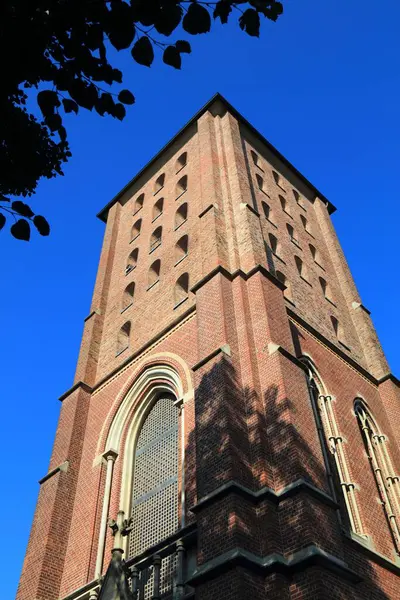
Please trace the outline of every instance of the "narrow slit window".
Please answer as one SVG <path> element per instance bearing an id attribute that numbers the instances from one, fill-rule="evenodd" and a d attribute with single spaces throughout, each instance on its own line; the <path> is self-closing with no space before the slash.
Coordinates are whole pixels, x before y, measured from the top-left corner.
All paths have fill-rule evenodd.
<path id="1" fill-rule="evenodd" d="M 131 230 L 131 241 L 132 241 L 138 237 L 140 233 L 142 224 L 142 220 L 140 219 L 136 221 Z"/>
<path id="2" fill-rule="evenodd" d="M 264 215 L 266 219 L 272 222 L 274 221 L 273 216 L 273 212 L 268 204 L 264 202 L 262 202 L 262 207 Z"/>
<path id="3" fill-rule="evenodd" d="M 136 214 L 143 206 L 145 196 L 143 192 L 142 194 L 139 195 L 135 201 L 134 206 L 134 214 Z"/>
<path id="4" fill-rule="evenodd" d="M 308 274 L 307 269 L 300 257 L 296 256 L 294 256 L 294 258 L 298 273 L 302 279 L 306 280 L 308 283 Z"/>
<path id="5" fill-rule="evenodd" d="M 125 350 L 129 347 L 130 343 L 131 323 L 130 321 L 127 321 L 121 328 L 118 334 L 117 341 L 117 351 L 116 349 L 117 354 L 118 354 Z"/>
<path id="6" fill-rule="evenodd" d="M 176 162 L 176 170 L 177 172 L 181 170 L 187 163 L 187 156 L 188 158 L 187 152 L 183 152 L 178 158 Z"/>
<path id="7" fill-rule="evenodd" d="M 185 175 L 180 179 L 176 185 L 176 196 L 177 198 L 183 194 L 187 190 L 188 186 L 188 177 Z"/>
<path id="8" fill-rule="evenodd" d="M 154 250 L 156 248 L 161 245 L 162 237 L 162 227 L 160 226 L 155 229 L 151 237 L 150 244 L 150 251 Z"/>
<path id="9" fill-rule="evenodd" d="M 283 211 L 291 216 L 291 214 L 288 202 L 287 201 L 283 196 L 279 195 L 279 198 L 281 206 Z"/>
<path id="10" fill-rule="evenodd" d="M 164 187 L 165 179 L 165 174 L 161 174 L 156 180 L 154 187 L 154 194 L 156 194 Z"/>
<path id="11" fill-rule="evenodd" d="M 304 209 L 305 209 L 305 203 L 303 197 L 294 189 L 292 189 L 295 200 L 298 205 Z"/>
<path id="12" fill-rule="evenodd" d="M 124 291 L 122 303 L 122 310 L 124 310 L 130 306 L 133 302 L 135 287 L 135 283 L 131 282 L 125 289 Z"/>
<path id="13" fill-rule="evenodd" d="M 177 305 L 184 301 L 188 297 L 189 285 L 189 277 L 188 273 L 183 273 L 178 279 L 175 285 L 174 295 L 174 299 L 175 305 Z"/>
<path id="14" fill-rule="evenodd" d="M 136 267 L 138 259 L 138 255 L 139 251 L 136 247 L 130 254 L 128 258 L 127 264 L 125 268 L 125 274 L 129 273 Z"/>
<path id="15" fill-rule="evenodd" d="M 175 214 L 175 230 L 187 220 L 188 212 L 188 204 L 184 202 L 177 210 Z"/>
<path id="16" fill-rule="evenodd" d="M 281 187 L 281 176 L 277 172 L 273 170 L 272 173 L 276 186 L 277 185 Z"/>
<path id="17" fill-rule="evenodd" d="M 264 180 L 263 179 L 260 175 L 256 174 L 256 179 L 258 188 L 262 191 L 265 192 Z"/>
<path id="18" fill-rule="evenodd" d="M 251 149 L 250 155 L 251 153 L 252 160 L 255 166 L 256 166 L 261 169 L 260 158 L 256 152 L 252 150 Z"/>
<path id="19" fill-rule="evenodd" d="M 163 213 L 164 199 L 165 198 L 161 198 L 154 204 L 153 209 L 153 221 L 159 217 Z"/>
<path id="20" fill-rule="evenodd" d="M 344 345 L 346 345 L 343 329 L 342 325 L 339 321 L 335 316 L 331 315 L 330 319 L 331 321 L 332 327 L 334 331 L 336 337 L 338 341 Z"/>
<path id="21" fill-rule="evenodd" d="M 307 233 L 312 234 L 310 225 L 308 221 L 304 216 L 305 215 L 300 215 L 300 218 L 302 222 L 304 229 Z"/>
<path id="22" fill-rule="evenodd" d="M 320 285 L 324 296 L 327 300 L 333 303 L 332 296 L 329 284 L 327 282 L 324 278 L 320 277 L 319 278 Z"/>
<path id="23" fill-rule="evenodd" d="M 149 271 L 148 280 L 148 286 L 150 287 L 152 286 L 159 281 L 160 277 L 160 272 L 161 264 L 160 260 L 155 260 L 150 267 Z"/>
<path id="24" fill-rule="evenodd" d="M 317 263 L 320 267 L 321 265 L 321 257 L 319 251 L 311 244 L 309 244 L 309 246 L 310 252 L 315 263 Z"/>
<path id="25" fill-rule="evenodd" d="M 280 271 L 276 271 L 276 276 L 279 281 L 284 285 L 286 286 L 286 289 L 283 291 L 284 297 L 291 301 L 292 301 L 292 290 L 291 285 L 284 273 Z"/>
<path id="26" fill-rule="evenodd" d="M 298 239 L 294 229 L 293 226 L 288 223 L 287 225 L 286 223 L 287 230 L 290 238 L 294 243 L 298 245 Z"/>
<path id="27" fill-rule="evenodd" d="M 187 256 L 188 252 L 188 236 L 184 234 L 178 241 L 175 246 L 175 261 L 176 263 L 181 261 L 181 260 Z"/>
<path id="28" fill-rule="evenodd" d="M 280 252 L 280 245 L 277 238 L 272 234 L 270 233 L 268 237 L 269 237 L 269 244 L 272 251 L 274 255 L 279 256 Z"/>

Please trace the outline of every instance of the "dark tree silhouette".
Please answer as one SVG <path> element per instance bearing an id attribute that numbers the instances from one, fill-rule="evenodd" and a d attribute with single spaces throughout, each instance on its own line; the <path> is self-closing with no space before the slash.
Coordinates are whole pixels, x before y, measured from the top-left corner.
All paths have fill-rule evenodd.
<path id="1" fill-rule="evenodd" d="M 275 21 L 284 9 L 278 0 L 220 0 L 212 2 L 165 0 L 37 0 L 4 0 L 0 4 L 0 46 L 2 59 L 0 105 L 0 230 L 4 227 L 8 215 L 15 221 L 11 228 L 12 235 L 18 239 L 30 240 L 30 220 L 42 235 L 49 235 L 50 229 L 44 217 L 35 215 L 28 205 L 20 201 L 11 202 L 9 196 L 31 196 L 34 192 L 41 177 L 51 178 L 63 174 L 62 166 L 71 156 L 62 117 L 64 113 L 78 113 L 80 108 L 94 110 L 101 116 L 108 114 L 120 120 L 125 117 L 125 106 L 134 104 L 135 99 L 131 91 L 124 89 L 117 92 L 107 91 L 115 84 L 122 84 L 123 73 L 109 63 L 109 51 L 112 46 L 117 50 L 130 50 L 133 60 L 142 65 L 150 67 L 155 57 L 154 49 L 161 49 L 163 63 L 181 69 L 182 55 L 192 52 L 188 40 L 178 39 L 177 30 L 180 26 L 179 36 L 202 34 L 211 31 L 212 17 L 226 24 L 237 12 L 240 29 L 252 36 L 259 36 L 260 15 Z M 43 117 L 37 118 L 27 106 L 29 88 L 40 88 L 36 99 Z M 168 39 L 173 33 L 176 40 Z"/>

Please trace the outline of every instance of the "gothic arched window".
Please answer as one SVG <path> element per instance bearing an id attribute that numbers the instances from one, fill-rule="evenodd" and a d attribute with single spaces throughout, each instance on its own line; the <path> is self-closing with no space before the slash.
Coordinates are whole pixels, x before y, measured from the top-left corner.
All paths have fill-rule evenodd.
<path id="1" fill-rule="evenodd" d="M 360 398 L 355 401 L 355 413 L 357 417 L 366 451 L 378 490 L 382 506 L 392 535 L 396 553 L 400 556 L 400 497 L 399 476 L 395 474 L 387 447 L 387 438 L 380 430 L 364 403 Z"/>
<path id="2" fill-rule="evenodd" d="M 301 360 L 307 367 L 307 381 L 317 427 L 332 495 L 342 504 L 341 514 L 345 514 L 348 525 L 352 531 L 363 536 L 362 526 L 354 491 L 356 486 L 351 480 L 343 445 L 343 437 L 340 433 L 332 403 L 332 397 L 326 394 L 322 381 L 310 359 L 302 356 Z"/>

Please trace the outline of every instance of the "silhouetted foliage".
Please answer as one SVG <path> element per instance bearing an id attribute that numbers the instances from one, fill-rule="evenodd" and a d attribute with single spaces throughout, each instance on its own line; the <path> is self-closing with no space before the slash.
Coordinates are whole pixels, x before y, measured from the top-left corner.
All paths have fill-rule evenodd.
<path id="1" fill-rule="evenodd" d="M 237 11 L 241 30 L 252 36 L 259 36 L 260 14 L 275 22 L 284 9 L 278 0 L 220 0 L 213 2 L 162 0 L 34 0 L 28 1 L 4 0 L 0 7 L 0 46 L 3 59 L 0 100 L 0 173 L 0 230 L 5 226 L 7 214 L 15 219 L 11 234 L 18 239 L 30 240 L 30 220 L 41 235 L 49 235 L 50 229 L 44 217 L 34 214 L 25 203 L 11 203 L 7 195 L 31 196 L 34 192 L 41 177 L 51 178 L 63 174 L 62 166 L 71 156 L 66 130 L 63 124 L 63 113 L 77 113 L 82 108 L 122 120 L 126 113 L 125 106 L 136 102 L 133 93 L 124 89 L 117 93 L 104 90 L 102 85 L 122 84 L 122 72 L 109 63 L 109 51 L 113 46 L 117 51 L 131 49 L 132 58 L 139 64 L 150 67 L 155 57 L 154 48 L 161 49 L 163 62 L 177 69 L 181 69 L 182 55 L 191 52 L 190 43 L 185 40 L 165 41 L 180 25 L 186 33 L 193 35 L 210 32 L 213 17 L 224 23 Z M 40 88 L 36 99 L 43 117 L 37 118 L 27 106 L 28 95 L 25 90 Z M 251 5 L 247 9 L 240 5 Z"/>

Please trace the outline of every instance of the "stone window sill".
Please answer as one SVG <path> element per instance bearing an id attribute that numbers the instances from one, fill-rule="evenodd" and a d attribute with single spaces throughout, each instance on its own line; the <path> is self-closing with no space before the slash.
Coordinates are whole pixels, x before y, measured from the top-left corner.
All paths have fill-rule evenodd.
<path id="1" fill-rule="evenodd" d="M 143 206 L 141 206 L 135 210 L 132 214 L 132 216 L 135 216 L 141 209 L 142 211 Z"/>
<path id="2" fill-rule="evenodd" d="M 351 352 L 351 348 L 345 343 L 339 339 L 337 340 L 340 345 L 341 346 L 349 352 Z"/>
<path id="3" fill-rule="evenodd" d="M 158 219 L 163 213 L 164 212 L 160 212 L 157 216 L 152 219 L 152 223 Z"/>
<path id="4" fill-rule="evenodd" d="M 293 221 L 294 219 L 294 218 L 291 213 L 286 210 L 287 209 L 282 209 L 285 214 L 289 216 Z"/>
<path id="5" fill-rule="evenodd" d="M 324 271 L 325 271 L 325 269 L 318 261 L 314 260 L 314 263 L 320 268 Z"/>
<path id="6" fill-rule="evenodd" d="M 123 353 L 129 348 L 129 345 L 128 345 L 121 350 L 116 353 L 116 357 L 118 357 Z"/>
<path id="7" fill-rule="evenodd" d="M 300 278 L 311 287 L 313 287 L 309 280 L 304 277 L 305 276 L 300 275 Z"/>
<path id="8" fill-rule="evenodd" d="M 159 242 L 151 248 L 149 252 L 149 254 L 152 254 L 155 250 L 161 246 L 161 242 Z"/>
<path id="9" fill-rule="evenodd" d="M 298 248 L 301 250 L 303 249 L 301 247 L 300 244 L 297 242 L 298 241 L 292 238 L 290 238 L 292 243 Z"/>
<path id="10" fill-rule="evenodd" d="M 258 187 L 258 190 L 262 193 L 267 197 L 270 199 L 270 195 L 264 190 L 262 188 Z"/>
<path id="11" fill-rule="evenodd" d="M 277 254 L 273 252 L 272 251 L 273 256 L 277 259 L 283 264 L 286 265 L 286 262 Z"/>
<path id="12" fill-rule="evenodd" d="M 174 228 L 174 231 L 176 231 L 187 222 L 187 219 L 186 219 L 183 221 L 178 225 Z"/>
<path id="13" fill-rule="evenodd" d="M 159 284 L 159 279 L 158 279 L 154 282 L 149 286 L 148 285 L 147 291 L 151 290 L 158 282 Z"/>
<path id="14" fill-rule="evenodd" d="M 133 305 L 133 302 L 130 303 L 130 304 L 125 307 L 121 310 L 121 314 L 122 314 L 127 310 Z"/>
<path id="15" fill-rule="evenodd" d="M 275 228 L 278 229 L 278 226 L 272 221 L 268 218 L 266 216 L 266 219 L 270 224 L 271 225 Z"/>
<path id="16" fill-rule="evenodd" d="M 140 232 L 132 238 L 129 243 L 131 244 L 133 242 L 139 237 L 140 233 Z"/>
<path id="17" fill-rule="evenodd" d="M 325 300 L 330 303 L 330 304 L 336 308 L 337 306 L 329 297 L 325 296 Z"/>
<path id="18" fill-rule="evenodd" d="M 131 273 L 136 269 L 136 265 L 131 267 L 130 268 L 125 270 L 125 276 Z"/>
<path id="19" fill-rule="evenodd" d="M 264 173 L 265 171 L 261 166 L 253 161 L 253 163 L 260 171 Z"/>
<path id="20" fill-rule="evenodd" d="M 174 310 L 175 310 L 181 306 L 181 305 L 189 299 L 189 296 L 187 296 L 181 300 L 174 306 Z"/>
<path id="21" fill-rule="evenodd" d="M 164 187 L 164 186 L 165 185 L 161 186 L 158 190 L 154 192 L 153 196 L 157 195 Z"/>
<path id="22" fill-rule="evenodd" d="M 183 193 L 184 195 L 187 191 L 187 189 L 183 190 L 175 199 L 175 201 L 176 201 L 183 196 Z"/>
<path id="23" fill-rule="evenodd" d="M 174 265 L 174 267 L 178 266 L 186 257 L 187 259 L 188 254 L 186 254 L 178 260 Z"/>
<path id="24" fill-rule="evenodd" d="M 180 167 L 176 172 L 176 174 L 180 173 L 187 165 L 187 163 L 186 163 Z"/>

